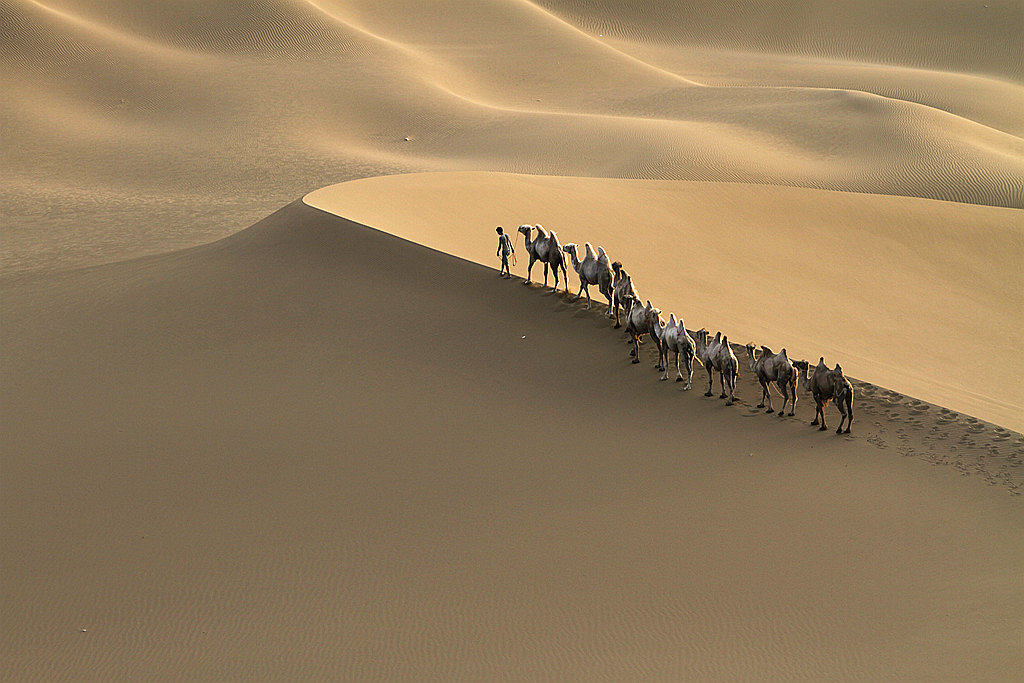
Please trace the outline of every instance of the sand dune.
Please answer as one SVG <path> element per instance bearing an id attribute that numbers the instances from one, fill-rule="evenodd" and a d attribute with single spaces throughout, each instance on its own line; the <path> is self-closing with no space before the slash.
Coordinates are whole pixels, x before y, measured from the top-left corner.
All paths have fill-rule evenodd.
<path id="1" fill-rule="evenodd" d="M 792 11 L 765 26 L 758 17 L 777 8 L 754 5 L 730 18 L 735 31 L 773 36 L 770 47 L 745 39 L 721 40 L 699 26 L 726 20 L 709 9 L 672 11 L 666 4 L 638 14 L 625 5 L 479 2 L 462 6 L 454 22 L 441 4 L 371 2 L 153 3 L 17 0 L 1 7 L 3 76 L 3 198 L 7 220 L 2 258 L 5 270 L 65 267 L 192 245 L 236 231 L 313 188 L 359 177 L 414 171 L 502 171 L 564 175 L 743 182 L 931 198 L 1020 208 L 1024 201 L 1023 90 L 1011 51 L 1000 50 L 1013 18 L 996 6 L 966 21 L 964 6 L 929 4 L 931 20 L 922 21 L 920 5 L 863 13 L 852 23 L 848 5 L 803 24 Z M 793 35 L 838 36 L 862 36 L 858 49 L 796 49 Z M 653 24 L 678 38 L 651 40 Z M 608 23 L 634 28 L 602 35 Z M 931 54 L 921 45 L 940 45 L 944 54 Z M 947 40 L 953 26 L 963 39 Z M 889 40 L 896 26 L 903 39 Z"/>
<path id="2" fill-rule="evenodd" d="M 561 241 L 601 245 L 630 270 L 642 294 L 664 310 L 682 315 L 693 326 L 725 331 L 734 341 L 756 340 L 777 349 L 786 346 L 793 357 L 840 362 L 850 375 L 1020 431 L 1024 429 L 1024 372 L 1014 356 L 1024 343 L 1020 312 L 1024 307 L 1024 277 L 1015 266 L 1024 250 L 1018 210 L 917 199 L 745 185 L 455 173 L 396 176 L 350 182 L 313 192 L 305 198 L 309 204 L 494 268 L 494 224 L 511 229 L 526 221 L 557 231 Z M 964 362 L 965 355 L 982 345 L 1004 361 L 992 364 Z M 515 273 L 525 276 L 528 263 L 521 235 L 516 237 L 521 258 Z"/>
<path id="3" fill-rule="evenodd" d="M 60 274 L 27 275 L 5 285 L 0 419 L 5 443 L 2 507 L 3 581 L 0 659 L 6 679 L 530 679 L 944 679 L 1007 680 L 1019 667 L 1021 516 L 1021 436 L 860 383 L 854 436 L 821 434 L 798 419 L 780 421 L 751 406 L 756 387 L 746 374 L 735 407 L 656 380 L 648 350 L 640 367 L 629 364 L 621 338 L 599 314 L 538 290 L 496 278 L 493 271 L 295 204 L 231 238 L 195 249 Z"/>
<path id="4" fill-rule="evenodd" d="M 0 408 L 0 678 L 14 680 L 495 680 L 1010 680 L 1020 668 L 1022 451 L 1022 267 L 1024 260 L 1024 95 L 1019 4 L 944 2 L 724 3 L 486 0 L 460 3 L 402 0 L 4 0 L 0 5 Z M 850 438 L 815 431 L 806 396 L 792 420 L 763 415 L 747 372 L 734 407 L 655 379 L 648 351 L 637 367 L 599 311 L 495 276 L 493 225 L 541 222 L 570 240 L 600 242 L 635 272 L 642 293 L 698 324 L 842 364 L 856 380 L 857 418 Z"/>

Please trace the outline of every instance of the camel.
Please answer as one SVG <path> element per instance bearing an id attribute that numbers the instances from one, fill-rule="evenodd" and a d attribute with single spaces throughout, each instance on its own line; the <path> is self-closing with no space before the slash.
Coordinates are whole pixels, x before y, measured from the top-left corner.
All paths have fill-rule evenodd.
<path id="1" fill-rule="evenodd" d="M 630 355 L 633 356 L 632 363 L 639 363 L 639 350 L 640 338 L 645 334 L 650 334 L 659 351 L 659 363 L 661 354 L 660 339 L 656 336 L 655 327 L 660 321 L 660 309 L 654 308 L 648 300 L 645 306 L 641 306 L 639 299 L 632 297 L 629 303 L 629 308 L 626 321 L 626 329 L 632 343 L 633 349 Z"/>
<path id="2" fill-rule="evenodd" d="M 669 351 L 673 352 L 675 366 L 677 373 L 676 382 L 683 381 L 680 369 L 680 357 L 681 355 L 688 373 L 684 390 L 689 390 L 692 384 L 693 364 L 696 346 L 694 341 L 687 333 L 682 318 L 677 323 L 674 313 L 670 313 L 669 320 L 662 334 L 662 341 L 661 352 L 664 358 L 663 362 L 664 372 L 660 379 L 664 381 L 668 379 L 668 355 Z"/>
<path id="3" fill-rule="evenodd" d="M 731 406 L 734 402 L 735 382 L 739 375 L 738 370 L 738 361 L 729 344 L 727 336 L 723 337 L 721 331 L 717 332 L 715 338 L 709 342 L 708 337 L 709 333 L 705 328 L 696 333 L 697 339 L 697 355 L 707 372 L 709 384 L 705 396 L 712 397 L 713 377 L 713 371 L 719 371 L 722 392 L 719 398 L 727 398 L 726 405 Z"/>
<path id="4" fill-rule="evenodd" d="M 549 263 L 553 271 L 555 283 L 552 292 L 557 291 L 560 267 L 565 277 L 565 287 L 568 292 L 568 280 L 564 257 L 555 232 L 548 233 L 540 224 L 535 225 L 538 232 L 536 240 L 531 238 L 533 226 L 525 224 L 518 227 L 518 231 L 524 235 L 526 248 L 530 258 L 527 277 L 523 284 L 530 284 L 532 268 L 535 262 L 539 260 L 544 263 L 544 286 L 547 287 Z"/>
<path id="5" fill-rule="evenodd" d="M 785 414 L 786 403 L 791 401 L 789 416 L 794 415 L 797 398 L 796 386 L 797 382 L 797 373 L 792 363 L 788 358 L 786 349 L 775 355 L 770 348 L 762 345 L 760 357 L 758 356 L 755 347 L 752 343 L 745 346 L 749 361 L 750 369 L 754 372 L 762 388 L 762 401 L 756 406 L 763 409 L 767 400 L 767 415 L 774 412 L 769 386 L 774 381 L 785 400 L 778 414 L 782 418 Z"/>
<path id="6" fill-rule="evenodd" d="M 609 259 L 603 248 L 599 246 L 596 256 L 590 243 L 585 244 L 585 258 L 580 262 L 577 253 L 577 245 L 573 243 L 568 243 L 561 249 L 571 257 L 571 263 L 580 280 L 580 290 L 574 300 L 578 300 L 582 294 L 586 293 L 588 304 L 587 309 L 591 309 L 591 298 L 588 287 L 590 285 L 598 285 L 599 290 L 608 300 L 608 309 L 605 315 L 612 316 L 612 288 L 614 275 Z"/>
<path id="7" fill-rule="evenodd" d="M 853 385 L 845 378 L 840 364 L 830 371 L 821 357 L 816 367 L 811 371 L 808 361 L 795 361 L 794 366 L 799 372 L 799 380 L 801 388 L 811 393 L 816 405 L 815 419 L 809 424 L 816 427 L 820 423 L 819 432 L 827 429 L 824 409 L 831 400 L 835 399 L 842 418 L 836 434 L 849 433 L 853 419 Z M 843 431 L 844 421 L 847 427 Z"/>
<path id="8" fill-rule="evenodd" d="M 617 261 L 612 263 L 612 267 L 614 275 L 612 301 L 612 307 L 615 319 L 614 329 L 619 329 L 621 325 L 619 313 L 619 307 L 622 306 L 623 313 L 628 316 L 630 303 L 634 299 L 639 300 L 639 296 L 633 284 L 630 276 L 622 266 L 621 262 Z"/>
<path id="9" fill-rule="evenodd" d="M 853 389 L 852 385 L 843 373 L 841 366 L 837 364 L 833 371 L 834 388 L 833 393 L 835 404 L 841 415 L 841 420 L 836 432 L 838 434 L 842 433 L 849 434 L 851 430 L 853 418 Z M 845 431 L 842 427 L 845 420 L 846 426 Z"/>

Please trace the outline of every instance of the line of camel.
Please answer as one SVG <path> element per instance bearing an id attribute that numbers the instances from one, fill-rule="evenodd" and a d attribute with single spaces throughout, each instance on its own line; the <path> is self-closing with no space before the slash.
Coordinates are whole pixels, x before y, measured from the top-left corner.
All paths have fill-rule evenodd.
<path id="1" fill-rule="evenodd" d="M 631 277 L 619 261 L 611 262 L 604 249 L 599 246 L 596 253 L 590 243 L 584 244 L 584 258 L 580 261 L 577 243 L 560 245 L 556 233 L 547 231 L 540 225 L 522 224 L 517 229 L 524 237 L 529 259 L 525 284 L 530 284 L 533 265 L 539 261 L 544 264 L 544 287 L 548 285 L 549 267 L 554 276 L 553 292 L 558 290 L 560 270 L 568 293 L 567 259 L 579 277 L 580 289 L 574 300 L 586 294 L 588 310 L 592 303 L 589 287 L 594 284 L 608 301 L 607 316 L 615 319 L 615 329 L 622 328 L 622 318 L 630 338 L 632 363 L 639 363 L 639 346 L 644 335 L 648 335 L 658 350 L 656 369 L 663 371 L 661 381 L 668 380 L 668 354 L 673 353 L 677 381 L 684 381 L 680 361 L 687 371 L 685 391 L 691 389 L 694 361 L 702 365 L 708 374 L 707 398 L 712 396 L 714 373 L 718 373 L 721 386 L 720 398 L 726 399 L 726 405 L 732 405 L 735 399 L 735 384 L 739 374 L 739 362 L 727 338 L 719 331 L 712 339 L 707 329 L 694 332 L 695 339 L 687 332 L 683 320 L 670 313 L 667 324 L 661 317 L 661 310 L 652 306 L 650 300 L 643 304 Z M 767 346 L 760 346 L 760 353 L 753 343 L 745 345 L 749 366 L 762 388 L 761 402 L 756 406 L 769 414 L 774 413 L 770 388 L 774 384 L 783 397 L 783 404 L 777 415 L 783 418 L 788 403 L 790 416 L 794 416 L 798 386 L 812 395 L 816 408 L 813 424 L 826 431 L 825 407 L 833 400 L 842 417 L 836 434 L 850 433 L 853 419 L 853 388 L 838 363 L 832 370 L 827 367 L 822 356 L 813 368 L 806 360 L 790 361 L 785 348 L 777 355 Z"/>

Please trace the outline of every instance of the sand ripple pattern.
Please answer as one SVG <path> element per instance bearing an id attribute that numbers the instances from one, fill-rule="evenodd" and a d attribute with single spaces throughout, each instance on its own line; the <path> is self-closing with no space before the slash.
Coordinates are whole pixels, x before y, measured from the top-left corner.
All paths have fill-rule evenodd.
<path id="1" fill-rule="evenodd" d="M 200 3 L 140 3 L 123 0 L 3 0 L 0 4 L 0 62 L 3 66 L 2 195 L 8 223 L 0 263 L 9 270 L 61 267 L 186 246 L 231 233 L 312 188 L 366 176 L 415 171 L 479 170 L 562 175 L 741 182 L 899 195 L 1018 208 L 1024 206 L 1024 98 L 1018 61 L 997 61 L 1013 16 L 997 6 L 974 18 L 967 35 L 960 3 L 922 5 L 911 3 L 898 17 L 880 4 L 877 15 L 835 2 L 801 22 L 764 3 L 750 2 L 734 12 L 669 2 L 633 3 L 480 0 L 460 6 L 456 22 L 447 3 L 407 3 L 399 13 L 376 1 L 330 0 Z M 909 37 L 893 42 L 891 25 Z"/>

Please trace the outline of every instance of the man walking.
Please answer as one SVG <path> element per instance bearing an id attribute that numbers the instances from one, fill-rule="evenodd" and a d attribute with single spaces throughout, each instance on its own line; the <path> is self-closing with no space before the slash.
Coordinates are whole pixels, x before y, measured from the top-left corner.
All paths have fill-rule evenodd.
<path id="1" fill-rule="evenodd" d="M 495 229 L 498 235 L 498 247 L 497 254 L 502 260 L 501 270 L 499 274 L 502 277 L 511 278 L 509 266 L 509 257 L 512 256 L 514 258 L 515 249 L 508 235 L 503 233 L 503 228 L 499 226 Z"/>

